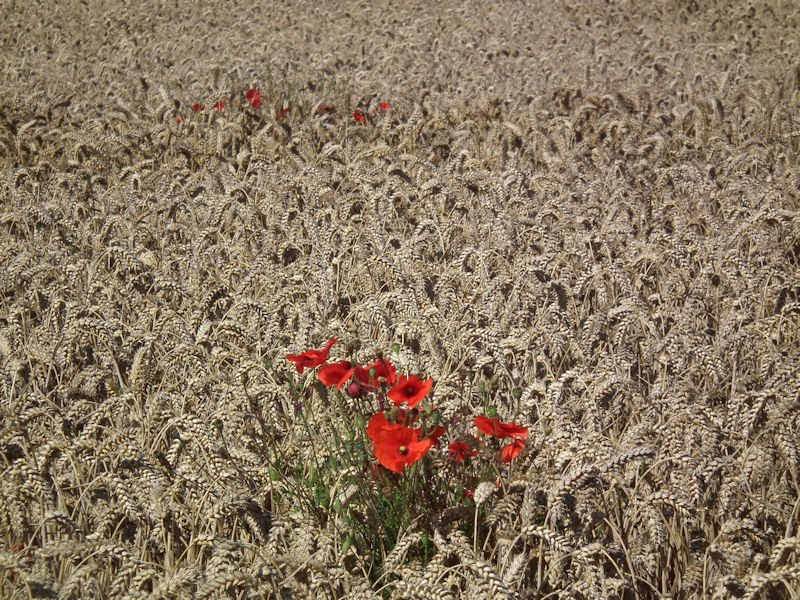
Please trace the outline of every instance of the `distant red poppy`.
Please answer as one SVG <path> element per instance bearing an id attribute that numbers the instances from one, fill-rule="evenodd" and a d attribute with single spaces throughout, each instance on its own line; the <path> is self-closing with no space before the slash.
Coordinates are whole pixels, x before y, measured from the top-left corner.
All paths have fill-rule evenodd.
<path id="1" fill-rule="evenodd" d="M 212 108 L 217 111 L 222 111 L 225 107 L 225 100 L 220 100 L 212 105 Z"/>
<path id="2" fill-rule="evenodd" d="M 254 109 L 258 110 L 260 107 L 262 102 L 261 95 L 259 90 L 255 88 L 251 88 L 245 93 L 245 97 Z"/>
<path id="3" fill-rule="evenodd" d="M 525 448 L 526 444 L 522 439 L 516 439 L 502 448 L 501 453 L 502 463 L 509 463 L 517 457 L 522 451 Z"/>
<path id="4" fill-rule="evenodd" d="M 336 338 L 331 338 L 322 350 L 308 350 L 299 355 L 289 354 L 286 356 L 287 360 L 294 362 L 297 372 L 302 373 L 305 368 L 313 368 L 324 364 L 327 360 L 331 348 L 336 341 Z"/>
<path id="5" fill-rule="evenodd" d="M 390 104 L 389 103 L 384 101 L 385 102 L 381 102 L 379 106 L 381 112 L 386 112 L 389 110 L 390 106 Z"/>
<path id="6" fill-rule="evenodd" d="M 388 392 L 388 397 L 398 406 L 404 403 L 410 408 L 414 408 L 430 393 L 433 384 L 433 380 L 420 380 L 416 374 L 410 377 L 400 376 L 399 380 Z"/>
<path id="7" fill-rule="evenodd" d="M 317 377 L 325 386 L 339 386 L 343 379 L 351 370 L 351 363 L 348 361 L 342 361 L 323 366 L 318 372 Z"/>
<path id="8" fill-rule="evenodd" d="M 326 103 L 322 103 L 316 108 L 316 112 L 319 114 L 324 114 L 329 113 L 333 111 L 332 107 Z"/>
<path id="9" fill-rule="evenodd" d="M 501 423 L 498 418 L 489 418 L 485 416 L 477 416 L 474 420 L 475 424 L 480 431 L 488 435 L 493 435 L 500 438 L 528 438 L 528 433 L 527 428 L 511 423 Z"/>
<path id="10" fill-rule="evenodd" d="M 186 121 L 186 117 L 184 116 L 178 116 L 176 119 L 176 123 L 179 124 L 184 123 L 182 122 Z"/>
<path id="11" fill-rule="evenodd" d="M 194 103 L 191 105 L 191 109 L 195 112 L 197 112 L 204 111 L 206 107 L 205 106 L 198 103 Z"/>
<path id="12" fill-rule="evenodd" d="M 276 121 L 280 121 L 283 117 L 288 115 L 290 111 L 290 107 L 286 107 L 281 110 L 277 110 L 274 117 Z"/>
<path id="13" fill-rule="evenodd" d="M 367 428 L 368 435 L 373 442 L 373 449 L 378 462 L 388 470 L 398 473 L 402 473 L 406 466 L 412 465 L 425 456 L 433 444 L 432 438 L 419 440 L 420 430 L 402 426 L 389 424 L 384 413 L 380 412 L 372 417 Z"/>
<path id="14" fill-rule="evenodd" d="M 366 117 L 361 111 L 357 110 L 353 113 L 353 117 L 357 122 L 361 123 L 365 122 L 366 118 Z"/>
<path id="15" fill-rule="evenodd" d="M 448 454 L 453 461 L 459 464 L 464 462 L 467 457 L 474 457 L 478 454 L 476 451 L 471 449 L 466 443 L 460 440 L 457 440 L 450 443 L 448 447 Z"/>

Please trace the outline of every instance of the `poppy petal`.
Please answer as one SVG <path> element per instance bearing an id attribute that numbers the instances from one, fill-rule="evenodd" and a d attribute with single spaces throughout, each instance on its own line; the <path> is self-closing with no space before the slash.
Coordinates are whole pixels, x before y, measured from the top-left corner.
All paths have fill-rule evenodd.
<path id="1" fill-rule="evenodd" d="M 434 444 L 438 444 L 439 439 L 446 431 L 444 427 L 439 426 L 434 429 L 429 435 L 429 439 L 431 439 Z"/>
<path id="2" fill-rule="evenodd" d="M 490 419 L 483 415 L 474 417 L 474 423 L 479 430 L 483 433 L 489 435 L 496 435 L 497 431 L 494 424 L 494 420 Z"/>
<path id="3" fill-rule="evenodd" d="M 526 445 L 524 441 L 516 439 L 514 441 L 502 448 L 501 453 L 502 463 L 509 463 L 517 457 L 522 451 Z"/>
<path id="4" fill-rule="evenodd" d="M 259 90 L 255 88 L 250 88 L 245 94 L 246 98 L 253 108 L 257 110 L 260 108 L 262 100 L 261 99 L 261 95 Z"/>
<path id="5" fill-rule="evenodd" d="M 460 440 L 457 440 L 450 443 L 448 447 L 448 454 L 453 461 L 460 464 L 464 462 L 469 457 L 473 457 L 477 455 L 477 452 L 473 450 L 464 442 Z"/>
<path id="6" fill-rule="evenodd" d="M 326 386 L 339 386 L 340 384 L 351 371 L 351 364 L 348 360 L 335 363 L 329 364 L 322 367 L 317 374 L 318 379 Z"/>
<path id="7" fill-rule="evenodd" d="M 385 413 L 383 412 L 379 412 L 372 416 L 366 428 L 368 437 L 375 443 L 382 436 L 384 432 L 405 429 L 402 425 L 389 423 Z"/>
<path id="8" fill-rule="evenodd" d="M 528 429 L 522 426 L 512 423 L 501 423 L 498 418 L 489 418 L 485 416 L 475 416 L 474 421 L 475 425 L 482 433 L 495 436 L 501 438 L 513 437 L 514 438 L 528 438 Z"/>
<path id="9" fill-rule="evenodd" d="M 322 350 L 308 350 L 299 355 L 293 354 L 287 354 L 286 359 L 291 362 L 294 362 L 297 372 L 302 373 L 305 368 L 313 368 L 325 364 L 327 361 L 330 350 L 333 345 L 337 340 L 335 338 L 331 338 Z"/>

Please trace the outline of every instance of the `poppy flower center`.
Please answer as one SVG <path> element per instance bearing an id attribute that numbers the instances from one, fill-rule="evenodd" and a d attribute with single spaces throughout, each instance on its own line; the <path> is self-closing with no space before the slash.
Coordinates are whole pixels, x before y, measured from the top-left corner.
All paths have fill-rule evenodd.
<path id="1" fill-rule="evenodd" d="M 408 452 L 409 450 L 407 446 L 400 446 L 398 449 L 398 453 L 401 455 L 405 456 Z"/>
<path id="2" fill-rule="evenodd" d="M 415 388 L 412 386 L 405 386 L 404 391 L 405 395 L 410 398 L 415 396 L 417 392 Z"/>

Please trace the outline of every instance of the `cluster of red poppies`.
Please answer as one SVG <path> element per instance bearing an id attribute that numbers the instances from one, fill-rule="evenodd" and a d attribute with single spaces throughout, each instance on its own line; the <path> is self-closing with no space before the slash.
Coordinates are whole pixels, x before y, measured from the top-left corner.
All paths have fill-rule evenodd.
<path id="1" fill-rule="evenodd" d="M 378 110 L 383 113 L 387 112 L 391 105 L 385 101 L 381 101 L 377 106 L 377 110 L 371 111 L 359 107 L 352 114 L 354 120 L 359 123 L 365 123 L 369 117 L 374 117 Z M 257 111 L 262 107 L 262 97 L 259 89 L 255 88 L 250 88 L 243 94 L 248 103 Z M 290 108 L 284 105 L 283 107 L 277 110 L 274 115 L 274 120 L 279 121 L 290 113 Z M 316 109 L 317 114 L 324 114 L 334 112 L 332 107 L 326 103 L 322 103 Z M 215 111 L 222 111 L 226 106 L 228 99 L 224 98 L 211 105 Z M 193 112 L 200 112 L 205 111 L 206 106 L 199 103 L 194 103 L 190 106 Z M 185 121 L 187 117 L 183 115 L 176 118 L 179 124 Z"/>
<path id="2" fill-rule="evenodd" d="M 395 422 L 389 421 L 381 400 L 379 411 L 370 418 L 366 428 L 367 435 L 373 444 L 373 451 L 378 462 L 388 470 L 398 473 L 422 459 L 445 432 L 445 427 L 437 426 L 427 431 L 422 427 L 416 427 L 420 414 L 418 406 L 432 390 L 433 381 L 416 376 L 397 375 L 397 368 L 383 357 L 366 366 L 352 365 L 348 360 L 327 364 L 329 352 L 337 339 L 331 338 L 321 350 L 312 349 L 299 354 L 290 354 L 285 358 L 295 364 L 297 372 L 302 373 L 304 369 L 320 367 L 316 377 L 325 385 L 343 390 L 351 397 L 359 398 L 371 393 L 385 394 L 395 407 L 391 414 Z M 524 439 L 528 437 L 528 429 L 513 423 L 502 423 L 497 417 L 476 416 L 474 422 L 481 433 L 500 438 L 512 438 L 511 442 L 501 449 L 500 456 L 504 463 L 509 463 L 520 454 L 525 447 Z M 448 445 L 448 454 L 455 463 L 462 463 L 478 453 L 470 444 L 462 440 L 455 440 Z"/>

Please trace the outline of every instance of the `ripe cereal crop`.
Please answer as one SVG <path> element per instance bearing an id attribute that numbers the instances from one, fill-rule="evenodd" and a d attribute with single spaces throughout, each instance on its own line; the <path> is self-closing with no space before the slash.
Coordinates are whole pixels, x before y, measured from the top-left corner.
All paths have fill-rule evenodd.
<path id="1" fill-rule="evenodd" d="M 8 3 L 0 29 L 0 474 L 0 598 L 359 598 L 792 599 L 800 588 L 800 65 L 800 9 L 791 1 L 489 2 L 390 3 L 88 2 Z"/>

